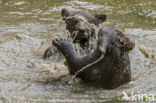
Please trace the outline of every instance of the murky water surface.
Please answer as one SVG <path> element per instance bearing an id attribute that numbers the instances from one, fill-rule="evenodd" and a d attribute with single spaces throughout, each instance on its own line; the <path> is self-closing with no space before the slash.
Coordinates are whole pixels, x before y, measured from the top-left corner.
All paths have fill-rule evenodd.
<path id="1" fill-rule="evenodd" d="M 0 0 L 0 102 L 12 102 L 16 103 L 29 102 L 73 102 L 82 102 L 80 103 L 89 102 L 87 103 L 96 102 L 102 102 L 121 96 L 122 98 L 122 92 L 124 91 L 129 94 L 132 92 L 146 93 L 148 94 L 153 93 L 156 97 L 156 27 L 156 0 Z M 91 12 L 95 12 L 104 13 L 108 15 L 108 20 L 102 25 L 107 26 L 112 26 L 118 28 L 124 32 L 128 36 L 135 41 L 136 45 L 135 49 L 130 53 L 132 72 L 132 80 L 131 82 L 113 90 L 104 90 L 104 89 L 88 87 L 80 83 L 70 84 L 68 83 L 70 76 L 69 76 L 67 67 L 64 64 L 61 58 L 63 58 L 59 52 L 56 52 L 50 59 L 44 60 L 42 58 L 43 53 L 47 47 L 51 46 L 51 42 L 53 38 L 60 37 L 66 37 L 63 35 L 67 35 L 67 31 L 65 29 L 65 24 L 61 21 L 60 10 L 65 7 L 75 9 L 83 9 L 88 10 Z"/>

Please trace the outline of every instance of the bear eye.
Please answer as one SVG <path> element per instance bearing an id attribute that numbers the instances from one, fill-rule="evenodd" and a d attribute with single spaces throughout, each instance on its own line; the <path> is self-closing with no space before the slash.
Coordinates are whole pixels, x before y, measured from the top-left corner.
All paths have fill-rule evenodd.
<path id="1" fill-rule="evenodd" d="M 79 22 L 77 21 L 79 20 L 75 19 L 73 20 L 74 24 L 77 24 Z"/>
<path id="2" fill-rule="evenodd" d="M 121 45 L 124 45 L 126 43 L 122 42 L 121 41 Z"/>

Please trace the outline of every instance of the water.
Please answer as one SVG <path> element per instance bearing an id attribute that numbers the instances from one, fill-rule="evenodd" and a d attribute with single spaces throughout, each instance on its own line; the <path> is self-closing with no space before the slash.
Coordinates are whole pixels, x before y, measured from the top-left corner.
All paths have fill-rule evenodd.
<path id="1" fill-rule="evenodd" d="M 72 102 L 89 102 L 103 102 L 118 97 L 123 97 L 122 92 L 124 91 L 130 95 L 132 91 L 137 92 L 150 94 L 151 93 L 156 96 L 156 47 L 156 0 L 140 0 L 142 1 L 134 0 L 64 0 L 34 0 L 36 1 L 28 0 L 0 0 L 0 82 L 0 101 L 5 103 L 10 102 L 18 103 L 27 102 Z M 120 29 L 121 30 L 136 43 L 136 47 L 130 54 L 132 73 L 132 80 L 131 82 L 113 90 L 106 90 L 98 88 L 88 87 L 81 83 L 75 81 L 75 84 L 69 84 L 68 82 L 70 78 L 67 67 L 64 64 L 63 56 L 58 52 L 49 59 L 43 61 L 42 57 L 43 53 L 47 47 L 51 46 L 51 42 L 54 38 L 61 37 L 66 37 L 67 33 L 65 29 L 65 23 L 61 21 L 60 11 L 63 7 L 78 9 L 83 9 L 88 10 L 91 12 L 105 13 L 109 16 L 107 20 L 102 26 L 112 26 Z"/>

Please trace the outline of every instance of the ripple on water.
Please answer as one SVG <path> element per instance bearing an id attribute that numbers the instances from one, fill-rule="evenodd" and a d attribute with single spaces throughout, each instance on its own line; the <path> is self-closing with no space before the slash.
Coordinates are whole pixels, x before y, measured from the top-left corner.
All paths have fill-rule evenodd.
<path id="1" fill-rule="evenodd" d="M 25 2 L 23 1 L 19 2 L 14 3 L 14 5 L 20 5 L 18 6 L 25 4 Z"/>
<path id="2" fill-rule="evenodd" d="M 143 12 L 147 18 L 143 19 L 139 16 L 135 16 L 138 15 L 142 15 L 142 11 L 138 11 L 137 13 L 133 15 L 129 15 L 132 8 L 138 4 L 142 4 L 139 6 L 151 6 L 155 3 L 154 0 L 149 1 L 153 2 L 148 5 L 147 0 L 137 1 L 132 0 L 126 1 L 120 0 L 116 1 L 104 0 L 96 0 L 96 2 L 92 0 L 89 1 L 85 0 L 81 1 L 77 0 L 59 0 L 47 1 L 43 2 L 43 0 L 31 1 L 33 0 L 14 0 L 15 2 L 12 0 L 0 0 L 1 11 L 0 14 L 0 59 L 0 102 L 12 102 L 16 103 L 29 102 L 40 102 L 44 103 L 49 102 L 94 102 L 103 102 L 119 96 L 123 96 L 122 92 L 124 91 L 129 94 L 132 92 L 149 93 L 156 94 L 156 55 L 155 44 L 156 38 L 155 34 L 156 34 L 153 24 L 150 23 L 151 19 L 148 17 L 155 17 L 155 12 L 147 11 L 143 8 Z M 88 87 L 81 83 L 69 84 L 68 81 L 72 78 L 68 74 L 68 70 L 64 63 L 62 55 L 56 50 L 56 53 L 50 58 L 46 60 L 42 59 L 43 52 L 51 45 L 51 40 L 57 36 L 59 38 L 65 37 L 66 32 L 64 23 L 62 24 L 60 16 L 60 9 L 68 7 L 66 8 L 76 9 L 91 10 L 99 12 L 104 11 L 109 17 L 105 23 L 110 23 L 108 25 L 116 26 L 120 28 L 121 26 L 126 27 L 125 32 L 132 39 L 136 42 L 136 46 L 133 51 L 130 52 L 131 65 L 132 71 L 132 80 L 131 82 L 113 90 L 107 90 L 98 88 Z M 143 53 L 139 49 L 139 47 L 143 47 L 144 50 L 148 50 L 149 54 L 149 57 L 145 57 Z M 144 25 L 145 28 L 149 28 L 153 27 L 154 29 L 144 29 Z M 139 28 L 134 27 L 136 24 Z M 132 25 L 127 27 L 130 23 Z M 143 3 L 137 3 L 139 2 L 145 2 Z"/>

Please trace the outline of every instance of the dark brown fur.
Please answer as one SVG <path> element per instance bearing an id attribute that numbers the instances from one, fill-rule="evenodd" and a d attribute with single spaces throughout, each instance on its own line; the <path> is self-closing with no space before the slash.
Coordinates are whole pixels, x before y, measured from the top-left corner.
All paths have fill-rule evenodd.
<path id="1" fill-rule="evenodd" d="M 80 46 L 82 48 L 87 51 L 84 52 L 89 52 L 94 49 L 95 49 L 97 44 L 96 43 L 97 39 L 96 41 L 96 33 L 94 24 L 95 25 L 97 26 L 102 23 L 106 20 L 106 15 L 104 14 L 92 14 L 87 11 L 81 10 L 69 10 L 64 8 L 63 10 L 62 8 L 61 15 L 66 24 L 66 29 L 71 33 L 70 38 L 72 38 L 74 43 L 78 43 Z M 45 59 L 51 56 L 54 53 L 51 51 L 52 49 L 51 47 L 47 49 L 44 54 L 43 58 Z M 82 19 L 83 18 L 85 19 Z"/>
<path id="2" fill-rule="evenodd" d="M 64 22 L 65 20 L 66 25 L 66 29 L 71 33 L 71 37 L 74 37 L 75 36 L 75 38 L 72 39 L 74 39 L 73 42 L 76 43 L 80 44 L 81 47 L 84 48 L 86 47 L 88 49 L 90 45 L 92 50 L 92 48 L 95 49 L 96 47 L 96 43 L 95 45 L 96 39 L 95 26 L 97 26 L 102 23 L 106 20 L 106 15 L 104 14 L 92 14 L 87 11 L 78 10 L 74 10 L 62 9 L 61 15 L 62 15 Z M 93 45 L 89 43 L 94 42 Z M 74 35 L 76 34 L 76 36 Z"/>
<path id="3" fill-rule="evenodd" d="M 85 69 L 78 74 L 77 77 L 80 77 L 86 83 L 90 84 L 93 86 L 100 87 L 108 89 L 112 89 L 130 81 L 131 79 L 131 72 L 129 55 L 129 51 L 133 49 L 134 45 L 134 43 L 127 38 L 122 32 L 116 29 L 109 27 L 105 28 L 103 28 L 99 30 L 98 37 L 97 46 L 93 53 L 90 54 L 86 56 L 82 56 L 78 55 L 78 54 L 73 43 L 65 40 L 55 40 L 53 41 L 53 45 L 57 47 L 62 53 L 65 57 L 66 58 L 70 73 L 73 75 L 77 72 L 84 67 L 86 67 L 86 69 Z M 98 59 L 103 55 L 102 59 L 95 63 L 92 62 L 99 60 Z M 92 65 L 88 66 L 86 65 L 93 63 Z"/>
<path id="4" fill-rule="evenodd" d="M 107 16 L 104 14 L 96 14 L 98 13 L 93 14 L 88 12 L 89 11 L 81 10 L 69 10 L 65 8 L 63 10 L 62 8 L 61 14 L 64 20 L 65 20 L 69 17 L 75 16 L 75 15 L 79 14 L 86 18 L 86 19 L 88 22 L 93 23 L 97 26 L 101 23 L 103 23 L 105 21 Z"/>

